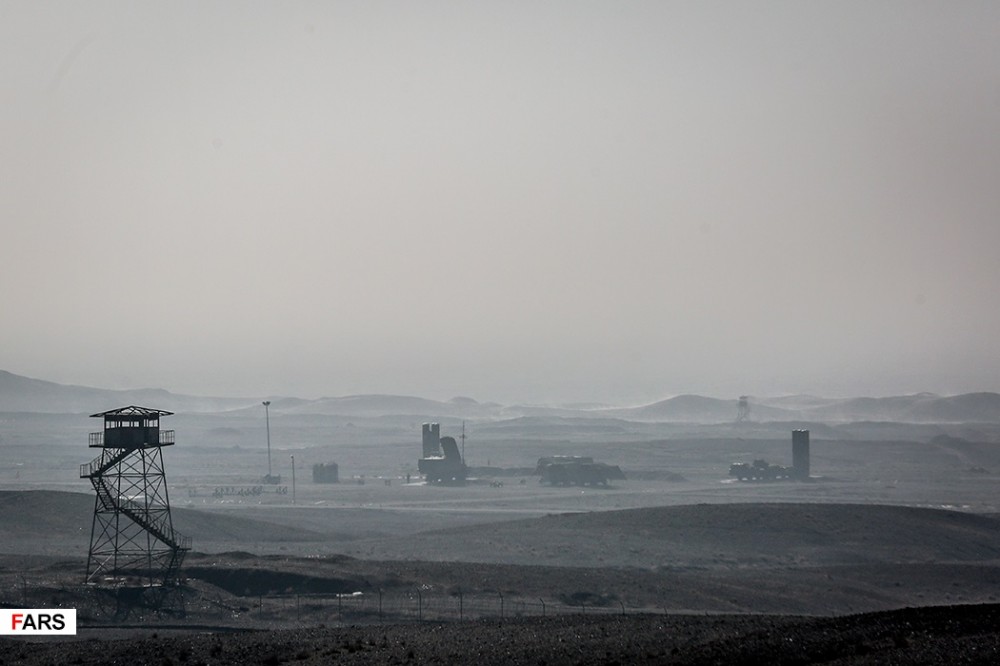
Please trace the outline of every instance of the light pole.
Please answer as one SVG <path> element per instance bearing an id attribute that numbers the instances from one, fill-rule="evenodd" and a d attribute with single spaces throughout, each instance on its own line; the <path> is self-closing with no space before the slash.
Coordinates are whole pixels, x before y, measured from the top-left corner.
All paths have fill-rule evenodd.
<path id="1" fill-rule="evenodd" d="M 293 505 L 296 504 L 296 493 L 295 470 L 295 462 L 294 455 L 290 455 L 292 470 L 292 487 L 293 501 Z"/>
<path id="2" fill-rule="evenodd" d="M 270 442 L 269 419 L 269 406 L 272 401 L 266 400 L 261 403 L 265 406 L 267 437 L 268 466 L 267 483 L 271 483 L 272 481 L 271 451 Z"/>

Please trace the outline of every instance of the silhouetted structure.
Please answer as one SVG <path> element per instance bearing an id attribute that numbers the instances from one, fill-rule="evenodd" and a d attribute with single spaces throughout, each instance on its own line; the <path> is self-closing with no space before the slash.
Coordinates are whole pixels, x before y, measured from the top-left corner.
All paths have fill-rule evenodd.
<path id="1" fill-rule="evenodd" d="M 333 462 L 329 463 L 324 463 L 314 464 L 312 470 L 314 483 L 339 483 L 339 468 L 337 463 Z"/>
<path id="2" fill-rule="evenodd" d="M 551 485 L 606 486 L 610 480 L 625 480 L 625 476 L 619 466 L 595 462 L 591 456 L 550 456 L 539 459 L 534 473 L 540 477 L 540 483 L 547 483 Z"/>
<path id="3" fill-rule="evenodd" d="M 424 423 L 422 426 L 422 449 L 423 453 L 422 457 L 427 458 L 440 455 L 440 425 L 437 423 Z"/>
<path id="4" fill-rule="evenodd" d="M 741 422 L 748 421 L 750 417 L 750 412 L 749 397 L 745 395 L 739 396 L 738 411 L 736 421 Z"/>
<path id="5" fill-rule="evenodd" d="M 424 423 L 422 429 L 422 448 L 423 456 L 418 462 L 418 469 L 425 477 L 429 483 L 442 484 L 464 484 L 466 480 L 467 469 L 455 439 L 449 436 L 440 438 L 440 425 L 436 423 Z"/>
<path id="6" fill-rule="evenodd" d="M 161 448 L 174 444 L 174 431 L 159 429 L 159 418 L 173 413 L 160 410 L 130 406 L 91 415 L 104 420 L 104 431 L 89 435 L 89 446 L 102 449 L 100 457 L 80 466 L 80 478 L 89 478 L 96 492 L 90 547 L 87 564 L 86 582 L 109 580 L 115 586 L 126 585 L 164 588 L 175 584 L 178 571 L 191 545 L 191 538 L 181 536 L 173 528 Z"/>
<path id="7" fill-rule="evenodd" d="M 793 468 L 772 464 L 763 459 L 755 459 L 752 464 L 740 462 L 734 463 L 730 466 L 729 475 L 734 477 L 740 481 L 777 481 L 790 479 L 794 476 Z"/>
<path id="8" fill-rule="evenodd" d="M 267 456 L 268 456 L 268 471 L 261 481 L 265 484 L 274 485 L 280 484 L 281 480 L 281 475 L 274 475 L 272 472 L 271 447 L 269 420 L 269 412 L 270 400 L 266 400 L 261 403 L 265 406 L 266 428 Z"/>
<path id="9" fill-rule="evenodd" d="M 731 464 L 729 474 L 741 481 L 775 481 L 792 479 L 800 481 L 808 481 L 810 476 L 809 430 L 792 430 L 792 467 L 771 464 L 763 459 L 755 459 L 753 463 L 737 462 Z"/>
<path id="10" fill-rule="evenodd" d="M 792 432 L 793 476 L 799 480 L 808 480 L 810 476 L 810 431 L 799 429 Z"/>

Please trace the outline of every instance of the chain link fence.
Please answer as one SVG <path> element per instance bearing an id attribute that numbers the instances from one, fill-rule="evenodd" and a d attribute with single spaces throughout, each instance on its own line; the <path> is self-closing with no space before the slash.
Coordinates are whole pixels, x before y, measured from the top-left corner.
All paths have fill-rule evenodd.
<path id="1" fill-rule="evenodd" d="M 169 615 L 174 618 L 187 617 L 225 616 L 255 625 L 282 626 L 290 623 L 327 626 L 434 621 L 458 621 L 491 618 L 499 619 L 564 614 L 601 614 L 664 613 L 665 609 L 627 606 L 611 596 L 581 600 L 530 598 L 493 592 L 451 593 L 420 589 L 398 589 L 348 594 L 318 593 L 287 593 L 250 596 L 200 594 L 181 589 L 179 598 L 171 598 L 181 606 L 172 608 Z M 148 616 L 150 600 L 158 598 L 133 586 L 119 589 L 90 586 L 64 586 L 32 580 L 30 575 L 8 574 L 0 577 L 0 607 L 78 608 L 81 615 L 102 624 L 102 619 Z"/>
<path id="2" fill-rule="evenodd" d="M 419 591 L 393 591 L 345 595 L 297 594 L 258 596 L 254 606 L 247 607 L 247 612 L 286 618 L 290 612 L 302 618 L 319 619 L 326 624 L 347 624 L 394 623 L 416 621 L 456 621 L 489 618 L 508 618 L 562 614 L 614 614 L 663 612 L 659 609 L 627 607 L 624 603 L 611 601 L 599 604 L 578 603 L 574 604 L 558 600 L 532 599 L 516 596 L 505 596 L 498 593 L 448 594 Z"/>

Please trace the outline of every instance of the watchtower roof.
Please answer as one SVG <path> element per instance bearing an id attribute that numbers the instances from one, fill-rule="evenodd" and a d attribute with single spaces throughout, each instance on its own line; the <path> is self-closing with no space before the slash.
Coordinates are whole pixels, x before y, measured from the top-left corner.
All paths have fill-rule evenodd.
<path id="1" fill-rule="evenodd" d="M 155 417 L 173 415 L 173 412 L 143 407 L 133 405 L 90 415 L 93 417 L 106 417 L 104 418 L 119 416 L 151 416 Z"/>

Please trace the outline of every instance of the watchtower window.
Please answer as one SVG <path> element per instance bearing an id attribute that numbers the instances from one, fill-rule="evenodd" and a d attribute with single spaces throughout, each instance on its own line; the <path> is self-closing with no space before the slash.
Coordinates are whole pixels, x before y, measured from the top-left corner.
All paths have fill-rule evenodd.
<path id="1" fill-rule="evenodd" d="M 151 427 L 156 426 L 157 422 L 149 420 L 141 421 L 136 419 L 127 420 L 123 419 L 117 420 L 107 420 L 105 423 L 106 429 L 121 428 L 137 428 L 141 425 L 145 427 Z"/>

